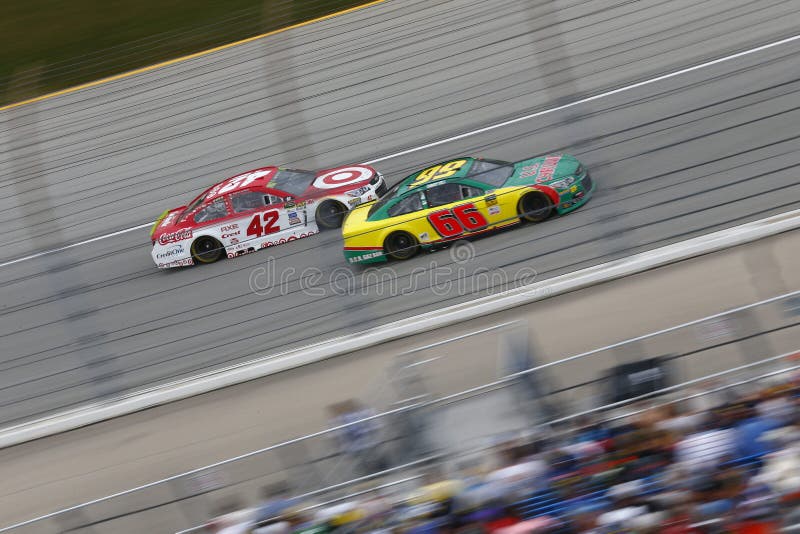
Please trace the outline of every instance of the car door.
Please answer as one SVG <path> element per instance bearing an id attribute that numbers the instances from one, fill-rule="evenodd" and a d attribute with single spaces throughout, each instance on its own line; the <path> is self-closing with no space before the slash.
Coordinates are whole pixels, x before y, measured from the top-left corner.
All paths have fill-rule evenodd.
<path id="1" fill-rule="evenodd" d="M 297 201 L 292 195 L 275 191 L 272 196 L 275 200 L 275 205 L 281 204 L 286 212 L 288 222 L 290 227 L 294 228 L 301 225 L 308 226 L 309 222 L 307 201 Z"/>
<path id="2" fill-rule="evenodd" d="M 223 232 L 223 245 L 231 246 L 234 253 L 247 252 L 285 241 L 294 233 L 293 228 L 304 223 L 298 216 L 290 217 L 289 212 L 286 208 L 286 199 L 260 190 L 235 191 L 228 196 L 233 211 L 236 216 L 227 227 L 222 228 Z"/>
<path id="3" fill-rule="evenodd" d="M 432 232 L 441 239 L 452 239 L 482 231 L 493 225 L 493 221 L 497 218 L 489 213 L 485 200 L 484 190 L 476 187 L 454 182 L 440 182 L 431 184 L 426 187 L 424 195 L 427 206 L 426 217 Z"/>

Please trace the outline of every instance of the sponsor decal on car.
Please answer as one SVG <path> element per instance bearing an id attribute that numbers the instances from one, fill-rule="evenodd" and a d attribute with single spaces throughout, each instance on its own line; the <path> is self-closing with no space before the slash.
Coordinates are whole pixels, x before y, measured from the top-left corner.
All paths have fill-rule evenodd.
<path id="1" fill-rule="evenodd" d="M 160 262 L 156 264 L 160 268 L 176 267 L 185 266 L 189 266 L 194 265 L 193 258 L 186 258 L 184 259 L 180 259 L 167 262 Z"/>
<path id="2" fill-rule="evenodd" d="M 239 229 L 239 225 L 235 223 L 223 226 L 220 229 L 221 232 L 228 232 Z"/>
<path id="3" fill-rule="evenodd" d="M 192 238 L 193 234 L 191 229 L 183 229 L 178 231 L 162 234 L 158 239 L 159 243 L 163 245 L 180 241 Z"/>
<path id="4" fill-rule="evenodd" d="M 493 206 L 497 204 L 498 203 L 497 198 L 495 194 L 490 194 L 485 197 L 485 202 L 487 206 Z"/>
<path id="5" fill-rule="evenodd" d="M 243 255 L 253 253 L 257 250 L 253 247 L 243 248 L 244 244 L 239 245 L 241 246 L 235 247 L 240 250 L 228 252 L 227 255 L 228 258 L 232 258 Z"/>
<path id="6" fill-rule="evenodd" d="M 370 179 L 373 174 L 373 170 L 363 167 L 354 166 L 352 167 L 347 167 L 328 172 L 317 177 L 313 183 L 313 186 L 318 189 L 335 189 L 341 187 L 353 185 Z"/>
<path id="7" fill-rule="evenodd" d="M 525 178 L 535 176 L 539 170 L 540 165 L 538 162 L 531 165 L 523 166 L 520 173 L 520 178 Z"/>
<path id="8" fill-rule="evenodd" d="M 297 212 L 288 212 L 288 216 L 290 224 L 291 225 L 295 225 L 302 224 L 302 222 L 300 218 L 299 217 Z"/>
<path id="9" fill-rule="evenodd" d="M 553 178 L 555 170 L 561 158 L 560 154 L 559 156 L 550 156 L 546 157 L 540 168 L 536 182 L 539 183 L 551 180 Z"/>
<path id="10" fill-rule="evenodd" d="M 273 246 L 293 241 L 297 239 L 308 237 L 317 233 L 312 231 L 311 232 L 296 234 L 298 235 L 292 235 L 287 238 L 282 238 L 278 240 L 274 241 L 266 241 L 261 243 L 260 248 L 262 249 Z"/>
<path id="11" fill-rule="evenodd" d="M 180 244 L 176 244 L 163 251 L 156 254 L 156 258 L 160 260 L 164 259 L 165 260 L 175 256 L 181 255 L 185 253 L 184 247 Z"/>
<path id="12" fill-rule="evenodd" d="M 381 257 L 384 253 L 381 251 L 373 251 L 375 252 L 370 252 L 359 255 L 348 259 L 349 263 L 354 263 L 370 259 Z"/>
<path id="13" fill-rule="evenodd" d="M 359 198 L 353 198 L 348 200 L 348 203 L 351 208 L 358 206 L 360 203 L 361 205 L 361 199 Z"/>
<path id="14" fill-rule="evenodd" d="M 237 231 L 226 233 L 221 234 L 221 238 L 225 239 L 240 235 L 242 231 L 238 231 L 237 229 Z"/>
<path id="15" fill-rule="evenodd" d="M 419 234 L 419 237 L 420 241 L 425 242 L 429 241 L 430 239 L 430 237 L 428 233 L 426 232 L 422 232 L 424 233 Z"/>
<path id="16" fill-rule="evenodd" d="M 500 207 L 497 205 L 493 205 L 488 207 L 488 213 L 491 215 L 496 215 L 500 213 Z"/>

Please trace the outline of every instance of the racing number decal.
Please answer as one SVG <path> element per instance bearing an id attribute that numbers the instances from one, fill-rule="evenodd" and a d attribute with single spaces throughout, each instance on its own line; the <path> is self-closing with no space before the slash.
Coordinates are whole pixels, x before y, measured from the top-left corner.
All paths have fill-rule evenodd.
<path id="1" fill-rule="evenodd" d="M 216 192 L 216 195 L 221 195 L 239 188 L 243 188 L 257 179 L 270 174 L 272 170 L 259 170 L 243 174 L 232 178 Z"/>
<path id="2" fill-rule="evenodd" d="M 276 224 L 279 218 L 279 212 L 275 210 L 271 210 L 255 216 L 251 221 L 247 228 L 247 236 L 261 237 L 267 235 L 280 231 L 280 226 Z M 263 218 L 263 226 L 262 223 L 262 216 Z"/>
<path id="3" fill-rule="evenodd" d="M 452 176 L 466 163 L 466 160 L 456 160 L 444 164 L 431 167 L 420 172 L 414 180 L 408 187 L 413 188 L 428 182 L 445 178 Z"/>
<path id="4" fill-rule="evenodd" d="M 440 210 L 432 213 L 428 216 L 428 220 L 437 232 L 444 238 L 449 238 L 467 232 L 475 232 L 488 226 L 488 222 L 481 212 L 472 203 L 468 203 L 449 209 Z"/>
<path id="5" fill-rule="evenodd" d="M 454 214 L 451 210 L 442 210 L 430 214 L 428 218 L 431 224 L 440 235 L 444 237 L 449 237 L 457 235 L 463 232 L 463 229 L 456 218 Z"/>

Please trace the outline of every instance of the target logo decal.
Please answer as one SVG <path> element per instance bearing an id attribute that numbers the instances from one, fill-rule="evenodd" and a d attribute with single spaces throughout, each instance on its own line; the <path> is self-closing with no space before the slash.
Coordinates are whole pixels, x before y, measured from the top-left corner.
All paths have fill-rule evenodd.
<path id="1" fill-rule="evenodd" d="M 370 169 L 362 167 L 344 167 L 318 176 L 313 185 L 317 188 L 322 189 L 332 189 L 346 186 L 350 186 L 369 179 L 372 177 L 373 171 Z"/>

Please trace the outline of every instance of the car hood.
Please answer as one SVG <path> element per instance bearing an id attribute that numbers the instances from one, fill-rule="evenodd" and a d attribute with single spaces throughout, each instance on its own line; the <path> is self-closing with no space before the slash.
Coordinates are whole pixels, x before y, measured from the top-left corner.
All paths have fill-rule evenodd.
<path id="1" fill-rule="evenodd" d="M 316 177 L 303 194 L 303 196 L 316 197 L 329 194 L 339 194 L 368 185 L 376 174 L 376 170 L 370 166 L 364 165 L 348 165 L 344 166 L 321 170 L 316 172 Z"/>
<path id="2" fill-rule="evenodd" d="M 504 185 L 507 186 L 523 186 L 533 184 L 539 184 L 546 185 L 566 176 L 571 176 L 575 174 L 581 164 L 575 157 L 565 154 L 548 154 L 515 163 L 515 172 Z"/>

